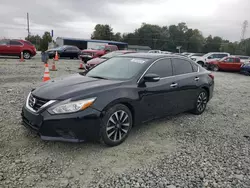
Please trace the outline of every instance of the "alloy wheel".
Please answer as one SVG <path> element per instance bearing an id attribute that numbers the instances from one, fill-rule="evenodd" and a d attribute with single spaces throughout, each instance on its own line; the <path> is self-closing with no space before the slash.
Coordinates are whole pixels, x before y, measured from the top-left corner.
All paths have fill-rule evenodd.
<path id="1" fill-rule="evenodd" d="M 23 56 L 25 60 L 26 59 L 29 59 L 30 57 L 30 53 L 28 52 L 24 52 Z"/>
<path id="2" fill-rule="evenodd" d="M 124 138 L 127 134 L 129 130 L 130 126 L 131 123 L 129 119 L 130 119 L 128 113 L 122 110 L 120 110 L 115 112 L 110 116 L 110 117 L 107 123 L 106 130 L 107 135 L 109 139 L 115 142 L 117 142 Z"/>
<path id="3" fill-rule="evenodd" d="M 197 104 L 197 109 L 200 113 L 201 112 L 206 108 L 207 101 L 207 97 L 205 92 L 201 92 L 198 97 Z"/>

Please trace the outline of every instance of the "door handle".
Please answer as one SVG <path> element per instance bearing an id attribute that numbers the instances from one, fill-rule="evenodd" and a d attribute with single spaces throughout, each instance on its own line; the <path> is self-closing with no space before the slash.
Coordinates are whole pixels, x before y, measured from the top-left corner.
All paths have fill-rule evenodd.
<path id="1" fill-rule="evenodd" d="M 198 81 L 199 79 L 199 77 L 195 77 L 195 79 L 193 80 Z"/>
<path id="2" fill-rule="evenodd" d="M 175 87 L 179 84 L 176 83 L 173 83 L 169 86 L 171 87 Z"/>

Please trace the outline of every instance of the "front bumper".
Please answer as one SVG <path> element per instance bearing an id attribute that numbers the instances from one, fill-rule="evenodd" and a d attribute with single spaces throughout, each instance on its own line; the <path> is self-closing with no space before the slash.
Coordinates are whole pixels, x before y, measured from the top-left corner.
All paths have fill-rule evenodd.
<path id="1" fill-rule="evenodd" d="M 99 139 L 100 128 L 101 122 L 100 114 L 102 113 L 90 107 L 85 110 L 76 113 L 56 115 L 52 115 L 47 112 L 47 110 L 44 110 L 38 114 L 31 111 L 24 106 L 21 113 L 22 117 L 22 121 L 23 125 L 39 135 L 43 140 L 63 141 L 74 142 L 80 142 L 88 140 L 95 140 Z"/>

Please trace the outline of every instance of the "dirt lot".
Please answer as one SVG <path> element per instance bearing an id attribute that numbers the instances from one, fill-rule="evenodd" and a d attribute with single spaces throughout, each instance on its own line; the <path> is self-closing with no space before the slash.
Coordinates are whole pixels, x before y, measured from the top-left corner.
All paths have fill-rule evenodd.
<path id="1" fill-rule="evenodd" d="M 34 187 L 45 188 L 70 187 L 74 188 L 81 187 L 166 187 L 170 188 L 185 187 L 250 187 L 250 125 L 250 77 L 245 76 L 234 73 L 226 73 L 218 72 L 214 73 L 216 83 L 214 97 L 210 102 L 207 109 L 202 115 L 198 116 L 187 113 L 182 114 L 135 127 L 126 141 L 120 146 L 109 148 L 97 143 L 82 143 L 78 144 L 55 142 L 46 142 L 31 133 L 22 126 L 20 115 L 22 106 L 29 91 L 41 83 L 44 69 L 43 65 L 37 58 L 20 64 L 17 59 L 0 59 L 0 183 L 0 188 L 5 187 Z M 52 78 L 78 72 L 79 60 L 61 60 L 57 64 L 58 72 L 51 72 Z"/>

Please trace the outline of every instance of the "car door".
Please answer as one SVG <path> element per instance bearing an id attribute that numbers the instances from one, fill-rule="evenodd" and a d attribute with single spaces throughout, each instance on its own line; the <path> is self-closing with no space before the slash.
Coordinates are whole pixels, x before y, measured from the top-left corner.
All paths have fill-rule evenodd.
<path id="1" fill-rule="evenodd" d="M 222 70 L 230 70 L 230 63 L 235 60 L 231 60 L 233 59 L 229 57 L 227 57 L 229 58 L 225 58 L 224 60 L 218 62 L 219 69 Z"/>
<path id="2" fill-rule="evenodd" d="M 196 99 L 199 86 L 198 82 L 200 78 L 199 77 L 197 73 L 197 69 L 194 68 L 191 62 L 185 59 L 179 58 L 172 58 L 173 71 L 173 75 L 175 76 L 178 89 L 175 96 L 175 100 L 177 101 L 178 113 L 186 111 L 192 109 L 194 105 Z"/>
<path id="3" fill-rule="evenodd" d="M 3 39 L 4 40 L 0 40 L 0 54 L 3 55 L 8 55 L 10 46 L 9 44 L 9 40 Z"/>
<path id="4" fill-rule="evenodd" d="M 145 120 L 149 120 L 167 115 L 175 113 L 176 107 L 176 102 L 175 97 L 177 89 L 175 81 L 175 78 L 171 75 L 173 75 L 172 66 L 170 58 L 164 58 L 166 59 L 161 59 L 156 61 L 149 69 L 145 74 L 156 74 L 160 76 L 160 80 L 157 82 L 147 82 L 145 83 L 145 87 L 141 87 L 139 94 L 142 106 L 141 107 L 144 121 Z"/>
<path id="5" fill-rule="evenodd" d="M 233 69 L 235 71 L 240 71 L 241 66 L 242 64 L 240 60 L 240 58 L 234 58 Z"/>
<path id="6" fill-rule="evenodd" d="M 23 46 L 24 45 L 20 42 L 15 40 L 10 40 L 10 55 L 20 55 L 22 50 L 21 50 Z"/>

